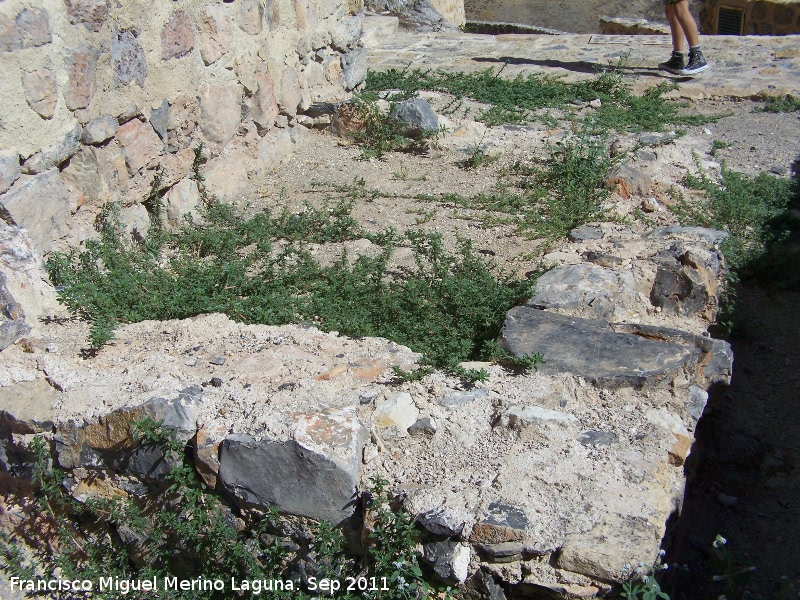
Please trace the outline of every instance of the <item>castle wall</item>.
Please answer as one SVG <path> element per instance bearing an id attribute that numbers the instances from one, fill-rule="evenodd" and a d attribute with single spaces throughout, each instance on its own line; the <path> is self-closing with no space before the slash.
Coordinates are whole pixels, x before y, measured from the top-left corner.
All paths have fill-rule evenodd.
<path id="1" fill-rule="evenodd" d="M 180 0 L 172 2 L 89 0 L 8 0 L 0 5 L 0 133 L 0 215 L 6 222 L 28 228 L 36 246 L 45 253 L 61 240 L 79 241 L 88 234 L 79 216 L 98 211 L 104 202 L 120 201 L 128 227 L 144 227 L 149 218 L 140 203 L 148 194 L 158 168 L 163 170 L 160 187 L 173 201 L 173 217 L 197 201 L 194 183 L 187 180 L 196 146 L 203 141 L 211 158 L 206 168 L 223 196 L 234 197 L 247 181 L 247 172 L 271 167 L 303 137 L 296 115 L 315 101 L 341 99 L 366 76 L 366 54 L 360 42 L 363 23 L 359 3 L 346 0 L 238 0 L 234 1 Z"/>

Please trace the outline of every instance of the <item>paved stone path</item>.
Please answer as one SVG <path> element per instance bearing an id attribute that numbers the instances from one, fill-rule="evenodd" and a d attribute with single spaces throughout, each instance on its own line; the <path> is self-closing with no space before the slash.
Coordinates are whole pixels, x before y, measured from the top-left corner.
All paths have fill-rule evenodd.
<path id="1" fill-rule="evenodd" d="M 584 34 L 542 35 L 484 35 L 460 33 L 417 33 L 397 31 L 390 17 L 368 17 L 366 24 L 369 67 L 376 70 L 404 67 L 466 71 L 505 67 L 504 74 L 512 77 L 518 74 L 543 73 L 574 79 L 593 75 L 597 70 L 617 61 L 621 55 L 628 55 L 626 71 L 637 78 L 634 85 L 637 92 L 663 81 L 667 75 L 658 71 L 656 64 L 667 59 L 671 50 L 670 37 L 661 35 L 639 36 Z M 726 97 L 733 98 L 748 98 L 764 93 L 772 95 L 800 94 L 800 35 L 785 36 L 703 36 L 702 41 L 704 51 L 711 68 L 695 78 L 670 77 L 680 85 L 672 95 L 694 99 Z"/>

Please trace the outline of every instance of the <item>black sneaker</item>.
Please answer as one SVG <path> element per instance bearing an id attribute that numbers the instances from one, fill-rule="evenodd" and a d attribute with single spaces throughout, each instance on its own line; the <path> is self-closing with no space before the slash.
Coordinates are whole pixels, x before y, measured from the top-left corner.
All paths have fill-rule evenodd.
<path id="1" fill-rule="evenodd" d="M 681 70 L 679 74 L 684 75 L 694 75 L 704 71 L 709 67 L 701 51 L 699 51 L 691 52 L 690 51 L 688 64 Z"/>
<path id="2" fill-rule="evenodd" d="M 666 62 L 658 64 L 659 69 L 675 74 L 681 74 L 686 66 L 684 55 L 673 51 L 671 58 Z"/>

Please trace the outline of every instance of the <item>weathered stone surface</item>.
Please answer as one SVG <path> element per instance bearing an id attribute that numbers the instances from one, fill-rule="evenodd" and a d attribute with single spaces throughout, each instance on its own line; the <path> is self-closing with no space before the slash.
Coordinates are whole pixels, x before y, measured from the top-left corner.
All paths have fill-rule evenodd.
<path id="1" fill-rule="evenodd" d="M 248 34 L 255 35 L 261 32 L 263 20 L 263 6 L 261 0 L 243 0 L 239 3 L 238 20 L 238 24 L 240 28 Z"/>
<path id="2" fill-rule="evenodd" d="M 204 481 L 211 489 L 215 489 L 220 465 L 219 460 L 219 452 L 221 444 L 228 432 L 226 426 L 212 423 L 203 426 L 198 430 L 194 446 L 194 462 L 196 470 Z"/>
<path id="3" fill-rule="evenodd" d="M 41 46 L 52 42 L 52 36 L 49 23 L 49 16 L 46 9 L 33 7 L 24 9 L 18 13 L 13 24 L 9 22 L 3 29 L 5 30 L 0 41 L 3 48 L 10 51 Z"/>
<path id="4" fill-rule="evenodd" d="M 162 51 L 161 56 L 163 60 L 182 57 L 188 54 L 194 48 L 195 40 L 195 35 L 191 24 L 188 17 L 185 12 L 180 10 L 171 14 L 169 19 L 163 28 L 161 34 L 161 41 Z"/>
<path id="5" fill-rule="evenodd" d="M 313 29 L 317 18 L 313 2 L 310 0 L 294 0 L 297 26 L 301 34 L 309 32 Z"/>
<path id="6" fill-rule="evenodd" d="M 541 426 L 545 426 L 549 424 L 568 425 L 577 423 L 577 419 L 573 415 L 533 405 L 514 405 L 504 411 L 501 418 L 501 422 L 507 427 L 514 429 L 523 429 L 534 425 Z"/>
<path id="7" fill-rule="evenodd" d="M 18 340 L 28 335 L 31 330 L 31 326 L 21 320 L 12 319 L 14 320 L 0 320 L 0 351 L 15 343 Z M 13 304 L 7 304 L 6 307 L 11 308 Z"/>
<path id="8" fill-rule="evenodd" d="M 163 151 L 163 144 L 149 123 L 136 119 L 134 119 L 119 127 L 116 137 L 120 144 L 130 174 L 133 175 L 145 167 Z"/>
<path id="9" fill-rule="evenodd" d="M 333 29 L 331 42 L 334 47 L 343 52 L 345 52 L 358 43 L 363 33 L 364 17 L 363 12 L 359 14 L 342 18 L 337 24 L 334 30 Z"/>
<path id="10" fill-rule="evenodd" d="M 605 184 L 608 189 L 615 190 L 624 198 L 628 198 L 634 195 L 644 196 L 648 194 L 652 188 L 652 182 L 648 176 L 641 170 L 630 165 L 624 164 L 613 169 L 607 176 L 605 180 Z"/>
<path id="11" fill-rule="evenodd" d="M 113 137 L 117 132 L 119 125 L 115 118 L 108 115 L 102 115 L 92 120 L 84 126 L 81 141 L 85 144 L 100 144 Z"/>
<path id="12" fill-rule="evenodd" d="M 475 580 L 478 585 L 478 589 L 483 593 L 488 600 L 506 600 L 506 596 L 504 591 L 500 584 L 495 579 L 493 575 L 482 570 L 479 570 L 475 576 Z"/>
<path id="13" fill-rule="evenodd" d="M 362 47 L 357 47 L 347 53 L 342 55 L 341 60 L 342 71 L 345 83 L 345 87 L 348 91 L 353 89 L 365 80 L 367 75 L 367 65 L 366 50 Z"/>
<path id="14" fill-rule="evenodd" d="M 455 541 L 445 541 L 424 544 L 424 559 L 432 565 L 434 571 L 442 580 L 461 583 L 467 579 L 470 556 L 470 550 L 468 546 Z"/>
<path id="15" fill-rule="evenodd" d="M 434 435 L 438 429 L 437 421 L 429 417 L 425 417 L 420 419 L 419 419 L 408 428 L 408 433 L 413 436 Z"/>
<path id="16" fill-rule="evenodd" d="M 131 425 L 134 420 L 145 417 L 162 422 L 162 427 L 171 431 L 178 440 L 187 441 L 196 434 L 197 407 L 202 397 L 202 388 L 194 386 L 183 390 L 173 399 L 154 398 L 136 407 L 119 409 L 100 418 L 98 422 L 93 422 L 81 427 L 72 422 L 61 425 L 54 440 L 59 463 L 63 468 L 87 467 L 96 468 L 113 467 L 125 470 L 131 467 L 136 476 L 153 475 L 153 468 L 162 469 L 163 454 L 151 448 L 146 448 L 135 454 L 131 465 L 128 461 L 139 445 L 131 434 Z"/>
<path id="17" fill-rule="evenodd" d="M 82 23 L 89 31 L 99 32 L 108 17 L 108 4 L 107 0 L 64 0 L 68 16 L 70 23 L 75 24 Z"/>
<path id="18" fill-rule="evenodd" d="M 276 128 L 266 134 L 259 143 L 258 150 L 258 154 L 259 162 L 266 167 L 271 167 L 275 165 L 291 151 L 292 145 L 291 134 L 285 129 L 278 129 Z"/>
<path id="19" fill-rule="evenodd" d="M 284 70 L 281 81 L 281 88 L 280 97 L 278 101 L 281 111 L 290 116 L 295 116 L 297 113 L 297 108 L 301 101 L 302 97 L 299 79 L 297 71 L 293 68 L 288 68 Z"/>
<path id="20" fill-rule="evenodd" d="M 578 434 L 577 439 L 578 442 L 585 446 L 607 446 L 618 442 L 618 436 L 612 432 L 608 432 L 593 430 L 587 430 Z"/>
<path id="21" fill-rule="evenodd" d="M 8 190 L 18 178 L 20 174 L 19 153 L 14 149 L 0 150 L 0 195 Z"/>
<path id="22" fill-rule="evenodd" d="M 469 542 L 481 544 L 497 544 L 507 542 L 518 542 L 526 539 L 530 525 L 530 521 L 523 510 L 515 506 L 495 501 L 488 506 L 486 517 L 473 528 Z"/>
<path id="23" fill-rule="evenodd" d="M 619 518 L 611 522 L 600 524 L 587 533 L 571 535 L 567 538 L 558 555 L 557 564 L 559 568 L 608 581 L 623 581 L 626 576 L 625 568 L 642 563 L 649 566 L 655 560 L 661 535 L 650 522 L 638 518 Z"/>
<path id="24" fill-rule="evenodd" d="M 168 118 L 167 122 L 168 132 L 169 150 L 173 151 L 191 141 L 191 136 L 196 126 L 197 120 L 197 111 L 198 103 L 195 97 L 187 95 L 181 95 L 171 101 L 168 111 Z"/>
<path id="25" fill-rule="evenodd" d="M 284 441 L 265 439 L 258 441 L 247 435 L 231 435 L 223 442 L 220 454 L 219 478 L 227 491 L 243 504 L 263 509 L 273 506 L 284 512 L 337 523 L 353 514 L 352 502 L 357 491 L 361 456 L 368 432 L 357 418 L 355 411 L 348 410 L 336 413 L 299 415 L 292 439 Z"/>
<path id="26" fill-rule="evenodd" d="M 600 384 L 629 384 L 637 387 L 675 374 L 685 366 L 695 362 L 701 353 L 697 348 L 673 342 L 659 341 L 627 333 L 618 333 L 604 321 L 569 317 L 526 307 L 516 307 L 508 312 L 501 336 L 501 344 L 511 353 L 518 356 L 543 351 L 545 363 L 538 370 L 547 373 L 569 372 Z"/>
<path id="27" fill-rule="evenodd" d="M 147 74 L 147 64 L 144 51 L 134 32 L 129 30 L 113 31 L 112 37 L 111 54 L 114 71 L 114 85 L 119 86 L 128 85 L 134 81 L 141 87 L 143 87 Z"/>
<path id="28" fill-rule="evenodd" d="M 602 239 L 603 235 L 602 231 L 598 228 L 587 225 L 582 225 L 575 228 L 570 231 L 568 237 L 571 242 L 579 242 Z"/>
<path id="29" fill-rule="evenodd" d="M 160 167 L 162 176 L 159 189 L 164 190 L 168 189 L 190 174 L 195 156 L 193 148 L 184 148 L 161 156 L 158 162 Z"/>
<path id="30" fill-rule="evenodd" d="M 699 313 L 705 308 L 711 297 L 702 279 L 695 270 L 686 268 L 673 261 L 673 265 L 666 263 L 659 266 L 650 295 L 650 299 L 653 305 L 660 308 L 668 314 L 689 315 Z"/>
<path id="31" fill-rule="evenodd" d="M 437 402 L 441 405 L 450 408 L 457 407 L 487 395 L 488 390 L 484 389 L 474 389 L 472 390 L 452 390 L 442 397 L 437 399 Z"/>
<path id="32" fill-rule="evenodd" d="M 69 164 L 61 173 L 62 180 L 66 183 L 76 200 L 76 205 L 81 206 L 88 203 L 99 204 L 108 199 L 108 195 L 105 189 L 103 177 L 101 176 L 99 163 L 93 148 L 83 147 L 71 158 Z"/>
<path id="33" fill-rule="evenodd" d="M 438 119 L 427 101 L 421 98 L 414 98 L 414 99 L 403 101 L 396 104 L 390 114 L 392 118 L 404 124 L 406 128 L 406 135 L 414 137 L 427 133 L 438 131 Z"/>
<path id="34" fill-rule="evenodd" d="M 101 52 L 95 48 L 83 46 L 69 52 L 65 62 L 68 70 L 68 82 L 64 92 L 64 96 L 68 109 L 73 110 L 89 106 L 96 90 L 96 77 L 95 73 L 97 61 Z"/>
<path id="35" fill-rule="evenodd" d="M 208 4 L 203 7 L 200 17 L 201 21 L 197 44 L 204 64 L 209 65 L 215 62 L 230 51 L 232 43 L 232 32 L 227 10 L 224 4 Z"/>
<path id="36" fill-rule="evenodd" d="M 224 86 L 204 84 L 200 86 L 199 101 L 200 114 L 199 123 L 201 130 L 209 142 L 224 147 L 234 136 L 238 128 L 241 119 L 242 89 L 240 85 L 230 85 Z"/>
<path id="37" fill-rule="evenodd" d="M 456 512 L 443 507 L 439 507 L 416 516 L 416 522 L 432 534 L 443 537 L 455 537 L 461 535 L 465 525 L 464 517 Z"/>
<path id="38" fill-rule="evenodd" d="M 185 215 L 191 216 L 195 221 L 199 215 L 198 210 L 200 203 L 200 197 L 198 187 L 195 181 L 189 178 L 185 178 L 170 189 L 166 199 L 165 210 L 168 224 L 175 227 L 179 226 L 182 222 Z"/>
<path id="39" fill-rule="evenodd" d="M 249 115 L 259 128 L 265 130 L 272 128 L 280 111 L 274 93 L 274 83 L 267 70 L 264 68 L 258 70 L 255 76 L 256 86 L 256 90 L 246 101 L 249 111 Z"/>
<path id="40" fill-rule="evenodd" d="M 51 432 L 53 427 L 53 403 L 58 399 L 59 393 L 44 380 L 36 380 L 31 382 L 22 382 L 10 386 L 0 387 L 0 438 L 8 433 L 25 434 Z"/>
<path id="41" fill-rule="evenodd" d="M 55 145 L 38 152 L 26 160 L 23 164 L 21 169 L 23 173 L 30 174 L 38 174 L 58 166 L 71 157 L 79 149 L 82 130 L 81 125 L 76 122 L 72 129 L 66 132 L 62 141 Z"/>
<path id="42" fill-rule="evenodd" d="M 165 98 L 158 108 L 152 110 L 149 119 L 150 124 L 165 144 L 167 142 L 168 128 L 168 115 L 169 103 Z"/>
<path id="43" fill-rule="evenodd" d="M 213 191 L 216 197 L 223 200 L 231 200 L 242 195 L 242 191 L 249 185 L 248 168 L 249 163 L 241 153 L 234 152 L 221 155 L 206 163 L 205 170 L 206 186 Z"/>
<path id="44" fill-rule="evenodd" d="M 22 82 L 25 93 L 25 98 L 28 105 L 44 119 L 49 119 L 53 117 L 57 103 L 57 94 L 56 81 L 51 71 L 47 69 L 39 69 L 31 72 L 23 71 L 22 76 Z"/>
<path id="45" fill-rule="evenodd" d="M 36 176 L 22 176 L 7 193 L 0 197 L 0 217 L 8 223 L 27 229 L 28 233 L 36 248 L 43 253 L 50 251 L 54 241 L 64 237 L 68 232 L 67 227 L 70 211 L 70 192 L 55 169 Z"/>
<path id="46" fill-rule="evenodd" d="M 419 411 L 409 393 L 402 392 L 393 395 L 382 402 L 378 403 L 372 417 L 374 426 L 380 429 L 382 437 L 404 437 L 408 435 L 407 430 L 419 419 Z"/>
<path id="47" fill-rule="evenodd" d="M 123 230 L 129 238 L 141 238 L 147 233 L 151 222 L 149 214 L 146 208 L 140 204 L 136 204 L 131 206 L 123 208 L 120 212 L 119 220 Z"/>
<path id="48" fill-rule="evenodd" d="M 618 271 L 592 264 L 585 264 L 565 265 L 547 272 L 537 280 L 535 296 L 526 302 L 526 306 L 537 308 L 576 311 L 603 319 L 625 318 L 628 312 L 635 309 L 638 298 L 638 292 L 632 271 Z"/>
<path id="49" fill-rule="evenodd" d="M 516 542 L 504 542 L 496 544 L 482 544 L 479 546 L 482 554 L 491 562 L 498 563 L 504 563 L 522 560 L 525 547 L 522 543 Z"/>
<path id="50" fill-rule="evenodd" d="M 715 245 L 719 245 L 729 234 L 723 231 L 699 227 L 689 227 L 674 225 L 657 228 L 645 234 L 645 238 L 654 238 L 661 239 L 668 238 L 685 240 L 690 241 L 700 241 Z"/>

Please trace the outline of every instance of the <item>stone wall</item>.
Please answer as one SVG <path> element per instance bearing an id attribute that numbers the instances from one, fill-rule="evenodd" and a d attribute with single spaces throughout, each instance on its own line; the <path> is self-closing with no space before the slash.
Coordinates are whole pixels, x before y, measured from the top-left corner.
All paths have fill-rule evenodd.
<path id="1" fill-rule="evenodd" d="M 128 229 L 145 229 L 150 219 L 141 201 L 147 196 L 158 168 L 163 170 L 160 186 L 166 193 L 168 216 L 174 220 L 198 201 L 197 185 L 188 178 L 195 148 L 202 140 L 211 159 L 206 167 L 210 184 L 222 197 L 233 198 L 247 183 L 248 174 L 275 165 L 303 136 L 297 115 L 317 100 L 340 100 L 366 77 L 366 55 L 360 40 L 363 23 L 359 2 L 344 0 L 242 0 L 219 2 L 188 0 L 155 3 L 139 0 L 114 3 L 109 0 L 7 0 L 0 5 L 0 147 L 0 215 L 6 222 L 27 228 L 38 250 L 45 252 L 64 243 L 78 243 L 90 234 L 93 217 L 104 203 L 114 201 L 123 204 L 122 217 Z"/>
<path id="2" fill-rule="evenodd" d="M 786 35 L 800 33 L 800 1 L 796 0 L 705 0 L 700 11 L 700 21 L 701 29 L 704 33 L 717 34 L 718 17 L 720 6 L 743 10 L 743 26 L 742 35 Z"/>

